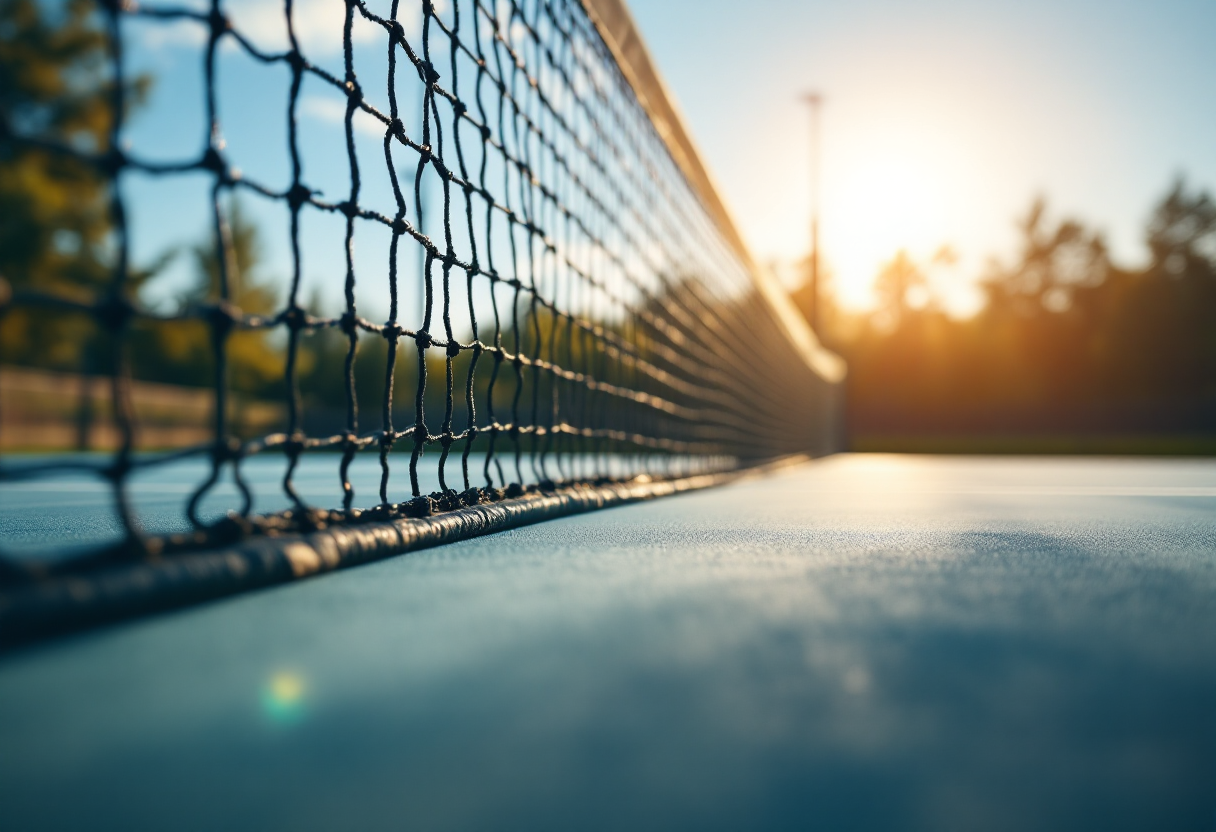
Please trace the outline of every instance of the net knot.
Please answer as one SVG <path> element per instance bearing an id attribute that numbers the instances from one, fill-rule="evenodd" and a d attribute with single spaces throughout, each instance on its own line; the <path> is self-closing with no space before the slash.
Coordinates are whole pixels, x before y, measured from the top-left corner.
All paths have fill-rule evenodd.
<path id="1" fill-rule="evenodd" d="M 435 507 L 431 498 L 427 496 L 418 496 L 404 502 L 399 505 L 399 510 L 407 517 L 419 518 L 429 516 L 434 513 Z"/>
<path id="2" fill-rule="evenodd" d="M 350 219 L 355 219 L 358 215 L 358 206 L 353 202 L 348 200 L 340 203 L 336 206 L 338 211 Z"/>
<path id="3" fill-rule="evenodd" d="M 124 327 L 128 321 L 135 313 L 134 306 L 125 298 L 121 294 L 111 293 L 104 297 L 94 308 L 94 314 L 99 323 L 104 327 L 110 330 L 118 330 Z"/>
<path id="4" fill-rule="evenodd" d="M 285 196 L 292 210 L 296 210 L 313 196 L 313 191 L 301 183 L 295 183 L 287 192 Z"/>
<path id="5" fill-rule="evenodd" d="M 392 519 L 394 512 L 394 505 L 383 503 L 369 509 L 363 513 L 364 520 L 379 521 L 386 521 Z"/>
<path id="6" fill-rule="evenodd" d="M 282 446 L 285 454 L 290 458 L 297 458 L 305 449 L 306 443 L 306 439 L 304 435 L 297 432 L 288 437 Z"/>
<path id="7" fill-rule="evenodd" d="M 297 331 L 303 329 L 307 324 L 307 315 L 304 309 L 297 305 L 293 304 L 283 312 L 280 319 L 290 330 Z"/>
<path id="8" fill-rule="evenodd" d="M 242 443 L 238 437 L 228 436 L 215 441 L 211 449 L 211 455 L 216 465 L 241 459 L 243 455 Z"/>
<path id="9" fill-rule="evenodd" d="M 357 105 L 362 103 L 363 99 L 362 87 L 353 79 L 347 81 L 344 85 L 347 93 L 348 101 L 352 102 Z"/>
<path id="10" fill-rule="evenodd" d="M 433 345 L 434 341 L 430 333 L 425 330 L 419 330 L 414 337 L 415 341 L 419 349 L 426 349 Z"/>
<path id="11" fill-rule="evenodd" d="M 341 331 L 349 336 L 356 333 L 358 324 L 357 317 L 353 312 L 348 310 L 339 319 L 339 327 Z"/>
<path id="12" fill-rule="evenodd" d="M 456 339 L 452 339 L 447 342 L 446 349 L 446 355 L 450 358 L 456 358 L 460 353 L 462 349 L 462 345 Z"/>
<path id="13" fill-rule="evenodd" d="M 389 124 L 389 130 L 397 139 L 404 143 L 408 141 L 404 125 L 400 118 L 393 118 Z"/>
<path id="14" fill-rule="evenodd" d="M 389 28 L 390 37 L 393 42 L 399 44 L 403 44 L 406 42 L 404 26 L 398 21 L 395 20 L 390 23 Z"/>
<path id="15" fill-rule="evenodd" d="M 210 543 L 220 545 L 236 543 L 255 532 L 254 526 L 250 519 L 230 511 L 226 516 L 218 520 L 206 528 L 206 533 Z"/>
<path id="16" fill-rule="evenodd" d="M 127 163 L 127 158 L 120 148 L 116 147 L 111 147 L 98 161 L 98 165 L 107 176 L 114 177 Z"/>
<path id="17" fill-rule="evenodd" d="M 307 532 L 324 530 L 328 526 L 331 521 L 331 516 L 329 511 L 325 509 L 315 508 L 311 508 L 307 510 L 300 512 L 297 521 L 297 528 L 302 531 Z"/>
<path id="18" fill-rule="evenodd" d="M 458 100 L 452 104 L 453 111 L 456 117 L 462 117 L 467 111 L 467 106 L 462 102 Z"/>
<path id="19" fill-rule="evenodd" d="M 209 170 L 222 178 L 226 180 L 228 174 L 226 165 L 218 149 L 214 147 L 208 147 L 204 153 L 199 163 L 199 167 L 205 170 Z"/>
<path id="20" fill-rule="evenodd" d="M 410 226 L 404 217 L 396 217 L 391 224 L 391 229 L 395 236 L 400 236 L 407 234 L 410 230 Z"/>
<path id="21" fill-rule="evenodd" d="M 284 59 L 292 69 L 294 73 L 301 73 L 307 68 L 308 64 L 303 55 L 297 50 L 293 49 L 284 55 Z"/>
<path id="22" fill-rule="evenodd" d="M 207 19 L 210 30 L 211 39 L 216 39 L 229 30 L 230 24 L 219 8 L 213 7 Z"/>
<path id="23" fill-rule="evenodd" d="M 227 300 L 221 300 L 207 305 L 202 309 L 202 316 L 214 332 L 223 335 L 232 329 L 242 316 L 242 310 Z"/>
<path id="24" fill-rule="evenodd" d="M 452 511 L 463 507 L 463 501 L 461 495 L 453 489 L 448 489 L 435 496 L 434 500 L 440 510 L 445 511 Z"/>

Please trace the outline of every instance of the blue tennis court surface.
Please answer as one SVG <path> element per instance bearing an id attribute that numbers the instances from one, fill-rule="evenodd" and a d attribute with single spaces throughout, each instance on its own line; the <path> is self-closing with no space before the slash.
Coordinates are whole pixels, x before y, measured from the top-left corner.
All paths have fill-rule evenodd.
<path id="1" fill-rule="evenodd" d="M 528 527 L 26 649 L 0 658 L 0 827 L 7 829 L 871 829 L 1216 829 L 1216 461 L 855 456 L 844 455 L 713 490 Z"/>
<path id="2" fill-rule="evenodd" d="M 121 541 L 124 532 L 115 512 L 112 484 L 92 470 L 63 469 L 35 479 L 0 483 L 0 544 L 20 558 L 55 558 L 90 545 Z M 197 456 L 136 470 L 124 483 L 137 521 L 145 532 L 157 535 L 191 530 L 186 514 L 186 503 L 210 473 L 210 460 Z M 342 507 L 339 455 L 319 453 L 302 456 L 293 475 L 293 486 L 308 504 L 328 508 Z M 270 513 L 293 507 L 281 484 L 288 465 L 282 454 L 267 454 L 242 461 L 241 473 L 253 496 L 253 512 Z M 513 453 L 501 454 L 490 471 L 498 484 L 570 476 L 578 472 L 558 471 L 551 457 L 547 468 L 541 469 L 529 455 L 523 455 L 517 468 Z M 377 455 L 363 454 L 353 459 L 348 473 L 356 498 L 354 506 L 371 506 L 378 503 L 382 472 Z M 228 467 L 200 504 L 202 518 L 212 521 L 241 506 L 241 496 Z M 111 454 L 23 454 L 5 460 L 15 468 L 70 463 L 100 468 L 113 461 Z M 389 501 L 398 502 L 412 497 L 408 467 L 410 452 L 390 456 L 392 472 L 386 491 Z M 421 494 L 441 490 L 436 463 L 438 453 L 422 456 L 418 471 Z M 573 460 L 590 471 L 596 461 L 601 472 L 623 476 L 625 468 L 611 457 L 593 458 L 588 455 Z M 467 461 L 471 485 L 486 485 L 485 454 L 472 453 Z M 445 467 L 448 487 L 465 488 L 460 454 L 452 454 Z"/>

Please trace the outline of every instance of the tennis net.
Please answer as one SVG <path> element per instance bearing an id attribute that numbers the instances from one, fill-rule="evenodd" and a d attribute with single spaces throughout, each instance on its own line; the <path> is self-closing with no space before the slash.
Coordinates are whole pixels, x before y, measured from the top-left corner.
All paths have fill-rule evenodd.
<path id="1" fill-rule="evenodd" d="M 100 7 L 107 42 L 113 124 L 106 147 L 92 151 L 29 134 L 12 139 L 94 165 L 109 181 L 114 256 L 108 282 L 91 297 L 67 296 L 35 286 L 14 286 L 3 311 L 37 307 L 86 316 L 101 333 L 118 449 L 108 459 L 7 460 L 0 468 L 0 483 L 20 483 L 68 469 L 94 474 L 112 490 L 123 543 L 32 570 L 22 558 L 5 559 L 7 583 L 212 549 L 239 541 L 375 523 L 407 523 L 467 509 L 602 488 L 716 479 L 785 456 L 831 452 L 838 438 L 840 361 L 821 349 L 778 285 L 751 258 L 716 191 L 623 5 L 615 0 L 424 0 L 417 5 L 332 0 L 339 60 L 313 60 L 301 31 L 319 5 L 287 0 L 278 11 L 288 46 L 277 52 L 258 44 L 218 0 L 201 7 L 107 4 Z M 136 175 L 166 183 L 205 176 L 216 276 L 210 293 L 171 313 L 142 304 L 133 274 L 127 178 Z M 129 26 L 193 30 L 202 67 L 203 151 L 178 161 L 151 161 L 125 149 Z M 139 327 L 205 326 L 212 371 L 213 413 L 209 442 L 167 452 L 144 452 L 131 402 L 131 350 Z M 255 169 L 238 172 L 226 156 L 220 76 L 230 54 L 285 73 L 285 183 L 273 184 Z M 229 199 L 234 194 L 281 207 L 288 224 L 290 278 L 277 308 L 255 314 L 236 303 L 239 278 Z M 245 436 L 233 423 L 231 342 L 243 333 L 261 333 L 263 348 L 282 360 L 282 422 L 274 431 Z M 206 472 L 186 500 L 191 533 L 152 536 L 143 530 L 126 488 L 132 474 L 191 457 L 206 460 Z M 306 87 L 337 100 L 345 150 L 329 166 L 343 172 L 344 192 L 320 194 L 301 148 Z M 268 454 L 287 460 L 281 486 L 288 510 L 257 515 L 242 466 Z M 304 297 L 302 251 L 321 244 L 341 253 L 342 270 L 331 275 L 333 309 Z M 313 506 L 294 485 L 301 458 L 330 458 L 341 505 Z M 321 390 L 310 344 L 322 336 L 340 347 L 340 382 Z M 201 509 L 219 482 L 231 478 L 237 497 L 221 520 Z M 378 460 L 379 488 L 356 491 L 349 472 L 356 458 Z M 330 240 L 304 239 L 308 215 L 337 217 L 343 230 Z M 368 282 L 385 289 L 377 303 L 363 303 Z M 359 373 L 365 362 L 375 363 L 374 391 Z M 384 204 L 366 197 L 370 185 L 386 185 Z M 373 278 L 355 251 L 379 257 Z M 317 419 L 318 403 L 337 420 Z"/>

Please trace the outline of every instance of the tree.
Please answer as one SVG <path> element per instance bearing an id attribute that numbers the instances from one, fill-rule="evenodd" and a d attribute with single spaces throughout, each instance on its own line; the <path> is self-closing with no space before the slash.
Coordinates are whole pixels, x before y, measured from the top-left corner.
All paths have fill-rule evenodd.
<path id="1" fill-rule="evenodd" d="M 90 154 L 105 154 L 114 117 L 105 67 L 105 35 L 97 26 L 95 6 L 87 0 L 70 0 L 52 10 L 34 0 L 0 0 L 0 274 L 15 290 L 33 288 L 86 300 L 92 299 L 111 277 L 113 244 L 107 176 L 96 166 L 68 154 L 55 152 L 21 138 L 39 137 Z M 9 310 L 0 329 L 0 357 L 10 362 L 77 369 L 91 339 L 88 328 L 60 313 L 26 308 Z M 126 98 L 132 106 L 142 100 L 151 82 L 145 75 L 131 82 Z M 149 276 L 146 272 L 132 276 L 133 288 Z"/>
<path id="2" fill-rule="evenodd" d="M 1185 180 L 1178 178 L 1168 193 L 1156 207 L 1147 230 L 1147 244 L 1152 257 L 1153 267 L 1173 276 L 1205 271 L 1208 275 L 1216 274 L 1216 202 L 1205 192 L 1192 194 L 1187 191 Z"/>
<path id="3" fill-rule="evenodd" d="M 915 290 L 925 290 L 928 282 L 923 271 L 908 255 L 905 250 L 899 250 L 891 261 L 882 267 L 875 281 L 875 292 L 878 298 L 878 313 L 890 328 L 896 327 L 909 311 L 911 299 Z"/>
<path id="4" fill-rule="evenodd" d="M 1147 270 L 1127 274 L 1114 289 L 1109 318 L 1109 329 L 1117 334 L 1119 383 L 1141 397 L 1176 401 L 1206 401 L 1209 408 L 1216 408 L 1216 204 L 1207 192 L 1191 192 L 1182 179 L 1177 179 L 1155 207 L 1145 232 L 1151 260 Z"/>
<path id="5" fill-rule="evenodd" d="M 1101 235 L 1073 219 L 1063 219 L 1052 228 L 1047 221 L 1047 207 L 1045 199 L 1037 198 L 1019 225 L 1022 236 L 1022 247 L 1017 261 L 1011 266 L 993 265 L 982 283 L 990 310 L 1006 310 L 1032 317 L 1043 309 L 1062 313 L 1070 307 L 1076 288 L 1099 286 L 1106 278 L 1110 263 L 1106 245 Z"/>
<path id="6" fill-rule="evenodd" d="M 213 385 L 213 350 L 207 325 L 200 320 L 175 320 L 170 322 L 142 325 L 138 331 L 134 370 L 137 376 L 161 381 L 198 386 Z M 264 258 L 259 230 L 238 199 L 232 197 L 222 209 L 227 228 L 233 267 L 228 274 L 229 302 L 246 314 L 271 315 L 276 311 L 278 294 L 274 279 L 263 274 L 262 265 Z M 229 336 L 226 346 L 232 390 L 250 395 L 264 396 L 281 393 L 278 384 L 285 370 L 282 344 L 264 331 L 238 330 Z M 212 233 L 189 249 L 196 268 L 195 283 L 182 295 L 182 305 L 187 311 L 220 299 L 219 248 Z"/>

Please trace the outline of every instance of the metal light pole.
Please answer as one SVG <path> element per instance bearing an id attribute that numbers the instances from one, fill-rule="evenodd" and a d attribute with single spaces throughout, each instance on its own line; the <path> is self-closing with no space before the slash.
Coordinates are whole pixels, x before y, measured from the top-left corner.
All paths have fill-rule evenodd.
<path id="1" fill-rule="evenodd" d="M 808 105 L 810 110 L 810 153 L 811 159 L 810 186 L 811 192 L 810 247 L 809 271 L 811 303 L 810 317 L 811 325 L 818 336 L 820 333 L 820 308 L 821 304 L 819 262 L 820 257 L 819 244 L 819 195 L 820 181 L 819 168 L 820 146 L 820 107 L 824 97 L 815 91 L 802 95 L 802 101 Z"/>

